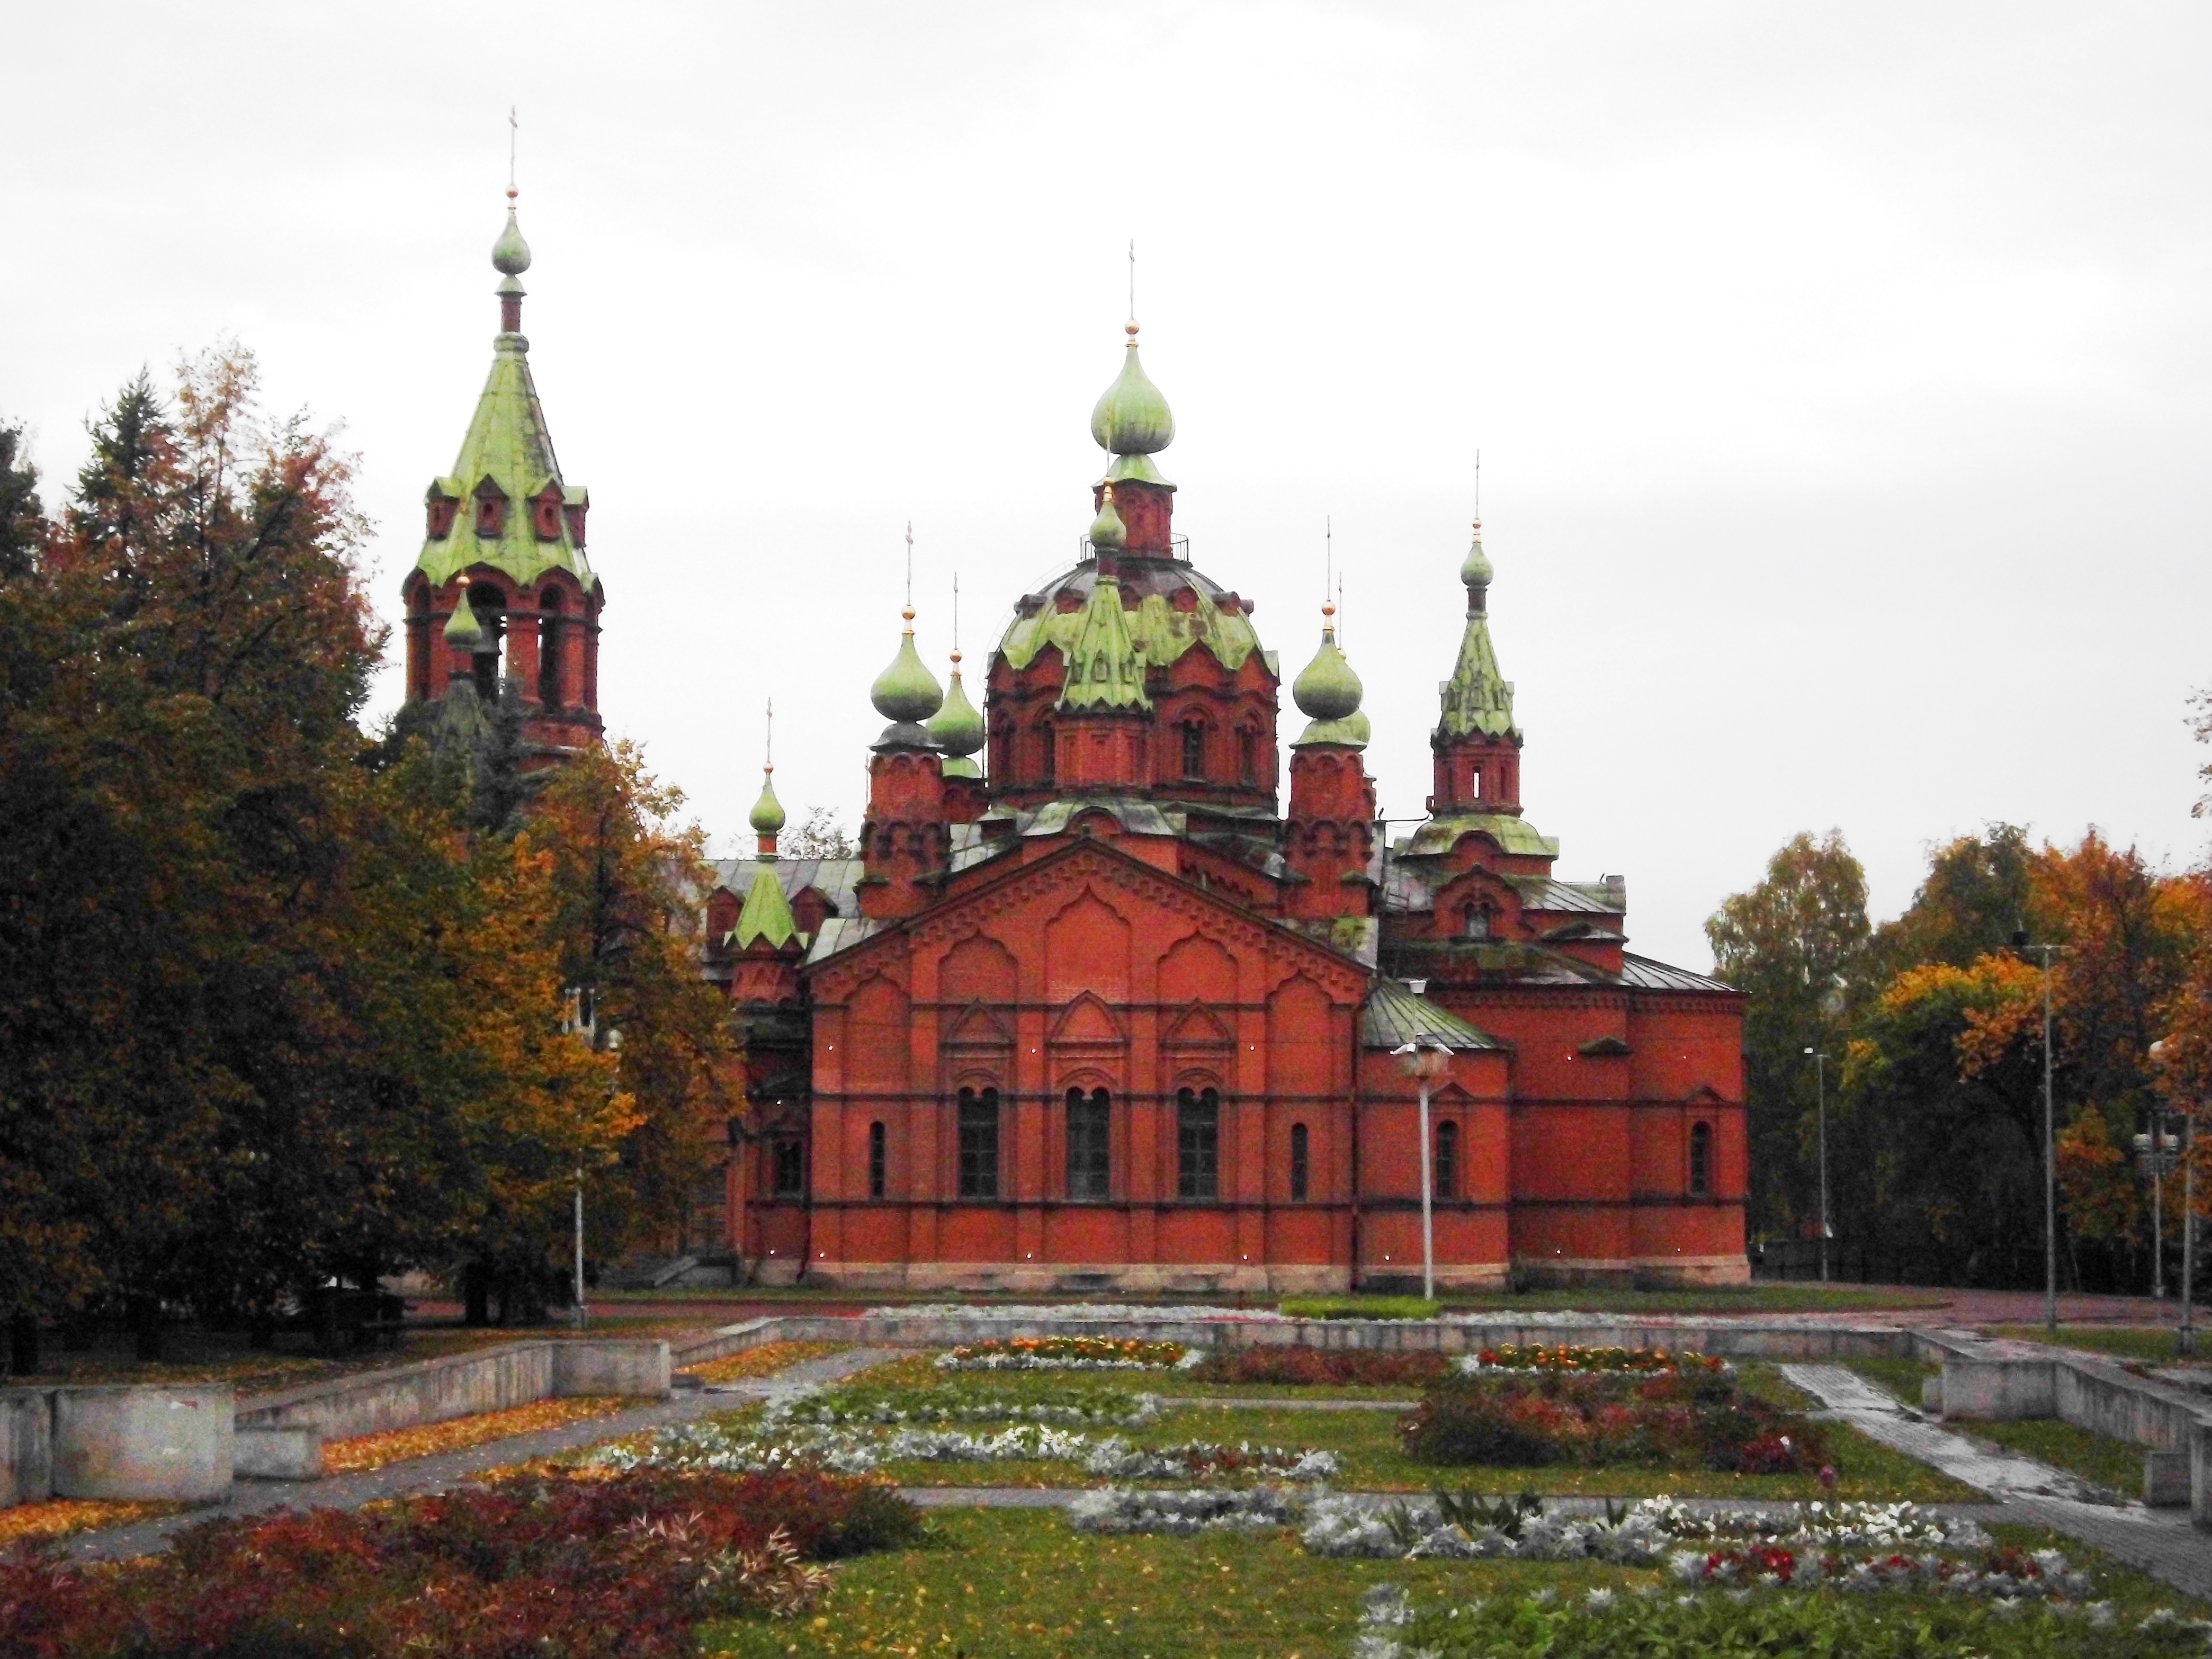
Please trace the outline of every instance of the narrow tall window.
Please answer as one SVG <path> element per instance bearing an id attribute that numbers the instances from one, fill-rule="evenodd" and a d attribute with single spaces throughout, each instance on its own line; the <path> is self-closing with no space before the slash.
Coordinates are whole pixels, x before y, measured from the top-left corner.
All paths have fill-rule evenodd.
<path id="1" fill-rule="evenodd" d="M 1110 1096 L 1104 1088 L 1095 1089 L 1086 1097 L 1081 1090 L 1071 1088 L 1066 1095 L 1066 1195 L 1073 1200 L 1106 1200 L 1110 1194 Z"/>
<path id="2" fill-rule="evenodd" d="M 959 1091 L 957 1120 L 959 1195 L 963 1198 L 996 1198 L 999 1188 L 999 1091 L 994 1088 L 986 1088 L 980 1092 L 965 1087 Z"/>
<path id="3" fill-rule="evenodd" d="M 1437 1124 L 1432 1171 L 1434 1200 L 1448 1200 L 1457 1197 L 1457 1170 L 1459 1144 L 1459 1128 L 1456 1122 L 1447 1121 Z"/>
<path id="4" fill-rule="evenodd" d="M 1689 1146 L 1689 1192 L 1692 1196 L 1709 1196 L 1711 1190 L 1712 1132 L 1710 1123 L 1700 1121 L 1692 1127 Z"/>
<path id="5" fill-rule="evenodd" d="M 1198 1093 L 1186 1088 L 1178 1092 L 1178 1196 L 1184 1199 L 1213 1199 L 1218 1196 L 1218 1150 L 1219 1107 L 1218 1092 L 1211 1087 Z"/>
<path id="6" fill-rule="evenodd" d="M 772 1194 L 779 1198 L 797 1198 L 804 1195 L 805 1164 L 804 1141 L 796 1136 L 783 1136 L 773 1142 Z"/>
<path id="7" fill-rule="evenodd" d="M 887 1169 L 887 1137 L 885 1125 L 880 1121 L 871 1122 L 868 1133 L 868 1184 L 870 1199 L 881 1199 L 885 1196 Z"/>
<path id="8" fill-rule="evenodd" d="M 1486 939 L 1490 935 L 1490 921 L 1488 913 L 1476 904 L 1469 903 L 1464 908 L 1462 915 L 1464 937 L 1474 939 Z"/>
<path id="9" fill-rule="evenodd" d="M 1202 723 L 1194 720 L 1182 726 L 1182 776 L 1186 780 L 1199 780 L 1203 778 L 1205 771 L 1204 729 Z"/>
<path id="10" fill-rule="evenodd" d="M 538 701 L 547 709 L 561 707 L 562 691 L 560 653 L 562 599 L 558 590 L 549 586 L 541 592 L 540 603 L 538 673 Z"/>
<path id="11" fill-rule="evenodd" d="M 1291 1131 L 1290 1154 L 1290 1197 L 1293 1202 L 1307 1201 L 1310 1189 L 1310 1139 L 1307 1124 L 1293 1123 Z"/>
<path id="12" fill-rule="evenodd" d="M 1240 777 L 1245 786 L 1255 786 L 1258 781 L 1257 773 L 1258 733 L 1246 727 L 1238 732 Z"/>
<path id="13" fill-rule="evenodd" d="M 1054 782 L 1056 777 L 1056 747 L 1054 729 L 1049 723 L 1038 727 L 1041 744 L 1041 762 L 1039 774 L 1041 781 L 1048 784 Z"/>

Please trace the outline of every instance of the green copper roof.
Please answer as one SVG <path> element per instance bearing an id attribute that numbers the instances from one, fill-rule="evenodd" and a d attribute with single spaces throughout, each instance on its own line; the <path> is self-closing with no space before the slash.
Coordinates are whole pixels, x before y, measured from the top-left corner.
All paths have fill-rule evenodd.
<path id="1" fill-rule="evenodd" d="M 972 755 L 983 746 L 987 736 L 983 719 L 965 694 L 957 653 L 948 689 L 940 710 L 927 723 L 930 740 L 948 757 L 964 757 Z"/>
<path id="2" fill-rule="evenodd" d="M 954 757 L 945 759 L 940 765 L 940 775 L 945 778 L 982 778 L 981 769 L 974 760 L 963 757 Z"/>
<path id="3" fill-rule="evenodd" d="M 470 603 L 466 586 L 463 585 L 459 593 L 455 609 L 443 632 L 448 644 L 456 647 L 473 647 L 482 640 L 482 629 Z"/>
<path id="4" fill-rule="evenodd" d="M 1369 720 L 1359 709 L 1364 689 L 1336 641 L 1333 623 L 1325 623 L 1321 643 L 1313 659 L 1292 684 L 1292 697 L 1298 708 L 1310 717 L 1310 725 L 1291 745 L 1295 748 L 1325 744 L 1364 747 L 1371 734 Z M 1324 607 L 1326 616 L 1334 607 Z"/>
<path id="5" fill-rule="evenodd" d="M 1109 483 L 1105 488 L 1100 508 L 1089 533 L 1090 543 L 1095 548 L 1120 551 L 1126 547 L 1126 528 L 1114 501 Z"/>
<path id="6" fill-rule="evenodd" d="M 787 822 L 787 816 L 773 790 L 771 773 L 773 768 L 765 768 L 763 790 L 749 816 L 750 825 L 757 835 L 772 835 L 781 830 Z"/>
<path id="7" fill-rule="evenodd" d="M 1355 711 L 1348 716 L 1332 720 L 1312 720 L 1291 746 L 1296 748 L 1324 744 L 1334 744 L 1363 749 L 1371 739 L 1371 723 L 1364 712 Z"/>
<path id="8" fill-rule="evenodd" d="M 1058 706 L 1063 708 L 1150 707 L 1144 688 L 1146 655 L 1135 640 L 1121 604 L 1119 584 L 1103 576 L 1096 582 L 1087 604 L 1073 617 L 1079 625 L 1066 654 L 1067 670 Z"/>
<path id="9" fill-rule="evenodd" d="M 527 360 L 527 339 L 518 332 L 495 335 L 493 364 L 453 468 L 431 485 L 431 495 L 459 503 L 450 532 L 442 538 L 426 538 L 417 564 L 433 583 L 441 586 L 478 562 L 501 571 L 520 587 L 527 587 L 552 568 L 568 569 L 587 591 L 596 580 L 565 514 L 553 515 L 557 533 L 541 540 L 533 503 L 550 486 L 565 505 L 584 505 L 588 492 L 565 486 Z M 528 266 L 531 258 L 510 211 L 509 222 L 494 249 L 494 264 L 508 274 L 502 290 L 520 292 L 513 273 Z M 479 534 L 476 501 L 487 483 L 506 499 L 501 527 L 495 534 Z"/>
<path id="10" fill-rule="evenodd" d="M 1146 456 L 1168 447 L 1175 432 L 1172 414 L 1165 399 L 1143 371 L 1135 336 L 1137 325 L 1132 321 L 1121 374 L 1095 404 L 1090 429 L 1100 447 L 1118 456 Z"/>
<path id="11" fill-rule="evenodd" d="M 1471 814 L 1435 818 L 1423 823 L 1400 849 L 1402 857 L 1433 856 L 1448 852 L 1466 834 L 1483 834 L 1493 839 L 1505 854 L 1556 859 L 1559 842 L 1541 835 L 1522 817 L 1507 814 Z"/>
<path id="12" fill-rule="evenodd" d="M 795 919 L 774 866 L 766 864 L 757 872 L 732 935 L 736 947 L 744 949 L 763 938 L 778 950 L 799 936 Z"/>
<path id="13" fill-rule="evenodd" d="M 1177 660 L 1185 652 L 1200 644 L 1234 673 L 1260 646 L 1250 618 L 1242 612 L 1224 615 L 1205 585 L 1189 582 L 1196 603 L 1188 611 L 1178 609 L 1160 592 L 1147 593 L 1134 610 L 1124 611 L 1129 633 L 1149 665 L 1162 666 Z M 1032 616 L 1017 616 L 998 647 L 1010 667 L 1018 671 L 1027 667 L 1045 647 L 1057 647 L 1065 659 L 1073 656 L 1088 606 L 1063 613 L 1054 601 L 1058 594 L 1091 579 L 1088 563 L 1054 585 L 1043 606 Z"/>
<path id="14" fill-rule="evenodd" d="M 900 647 L 891 664 L 878 678 L 872 687 L 871 701 L 877 712 L 893 722 L 908 723 L 926 720 L 938 711 L 945 700 L 942 689 L 916 653 L 911 626 L 902 633 Z"/>
<path id="15" fill-rule="evenodd" d="M 1162 475 L 1146 454 L 1132 454 L 1116 457 L 1094 485 L 1110 485 L 1127 481 L 1144 483 L 1172 491 L 1177 488 Z"/>
<path id="16" fill-rule="evenodd" d="M 532 258 L 528 246 L 519 229 L 515 209 L 510 204 L 505 227 L 495 242 L 492 255 L 493 266 L 508 277 L 516 277 L 531 267 Z"/>
<path id="17" fill-rule="evenodd" d="M 1394 1050 L 1409 1043 L 1460 1051 L 1498 1050 L 1504 1046 L 1492 1036 L 1394 980 L 1386 978 L 1377 980 L 1362 1013 L 1363 1047 Z"/>
<path id="18" fill-rule="evenodd" d="M 1450 678 L 1441 684 L 1442 714 L 1437 731 L 1441 736 L 1461 737 L 1477 732 L 1494 737 L 1517 736 L 1512 706 L 1513 684 L 1504 679 L 1487 627 L 1486 591 L 1492 570 L 1482 550 L 1479 532 L 1461 573 L 1469 589 L 1469 605 L 1461 649 Z"/>

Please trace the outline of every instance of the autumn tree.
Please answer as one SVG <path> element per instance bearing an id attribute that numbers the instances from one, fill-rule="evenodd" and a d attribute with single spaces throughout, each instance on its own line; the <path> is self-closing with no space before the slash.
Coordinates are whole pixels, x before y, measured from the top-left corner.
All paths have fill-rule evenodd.
<path id="1" fill-rule="evenodd" d="M 1719 975 L 1746 994 L 1745 1052 L 1747 1115 L 1752 1175 L 1749 1224 L 1753 1233 L 1787 1231 L 1817 1212 L 1817 1080 L 1806 1048 L 1837 1054 L 1850 1006 L 1861 995 L 1869 930 L 1864 872 L 1836 830 L 1822 839 L 1802 832 L 1772 855 L 1762 883 L 1728 899 L 1705 925 Z"/>

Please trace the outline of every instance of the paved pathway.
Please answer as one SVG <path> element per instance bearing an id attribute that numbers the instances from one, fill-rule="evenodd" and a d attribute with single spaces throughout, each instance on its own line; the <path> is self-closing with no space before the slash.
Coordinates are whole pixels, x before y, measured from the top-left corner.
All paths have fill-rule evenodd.
<path id="1" fill-rule="evenodd" d="M 2195 1528 L 2186 1510 L 2154 1510 L 2136 1502 L 2118 1503 L 2069 1473 L 1940 1427 L 1842 1365 L 1792 1364 L 1780 1367 L 1786 1379 L 1820 1401 L 1829 1415 L 1996 1498 L 1997 1504 L 1954 1510 L 1983 1520 L 2039 1524 L 2090 1545 L 2201 1600 L 2212 1600 L 2212 1540 Z"/>
<path id="2" fill-rule="evenodd" d="M 587 1447 L 601 1441 L 738 1408 L 750 1400 L 771 1400 L 832 1381 L 899 1355 L 897 1350 L 862 1348 L 805 1360 L 766 1378 L 750 1379 L 681 1392 L 670 1401 L 642 1404 L 615 1413 L 447 1453 L 392 1463 L 380 1469 L 309 1483 L 236 1480 L 225 1503 L 131 1525 L 77 1534 L 66 1541 L 70 1554 L 82 1559 L 124 1559 L 155 1553 L 179 1529 L 210 1519 L 245 1516 L 287 1508 L 354 1509 L 373 1501 L 434 1492 L 458 1486 L 489 1469 Z"/>

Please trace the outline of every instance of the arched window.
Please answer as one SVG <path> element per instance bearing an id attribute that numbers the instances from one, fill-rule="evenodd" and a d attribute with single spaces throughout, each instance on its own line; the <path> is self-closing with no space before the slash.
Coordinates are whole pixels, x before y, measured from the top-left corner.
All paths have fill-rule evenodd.
<path id="1" fill-rule="evenodd" d="M 1448 1200 L 1457 1197 L 1457 1171 L 1459 1145 L 1459 1127 L 1455 1121 L 1444 1121 L 1436 1126 L 1434 1156 L 1432 1166 L 1433 1199 L 1439 1200 Z"/>
<path id="2" fill-rule="evenodd" d="M 1308 1126 L 1301 1122 L 1293 1124 L 1291 1130 L 1290 1153 L 1290 1198 L 1296 1203 L 1308 1200 L 1310 1188 L 1310 1140 Z"/>
<path id="3" fill-rule="evenodd" d="M 1712 1129 L 1709 1122 L 1698 1121 L 1692 1126 L 1689 1142 L 1689 1192 L 1692 1196 L 1704 1197 L 1711 1194 L 1712 1184 Z"/>
<path id="4" fill-rule="evenodd" d="M 1240 777 L 1243 784 L 1250 787 L 1258 784 L 1258 732 L 1248 727 L 1240 730 L 1238 735 Z"/>
<path id="5" fill-rule="evenodd" d="M 885 1126 L 881 1121 L 870 1123 L 868 1133 L 868 1187 L 870 1199 L 881 1199 L 885 1196 L 887 1170 L 887 1137 Z"/>
<path id="6" fill-rule="evenodd" d="M 958 1095 L 957 1119 L 959 1195 L 963 1198 L 995 1199 L 999 1189 L 999 1091 L 993 1086 L 980 1091 L 963 1087 Z"/>
<path id="7" fill-rule="evenodd" d="M 1110 1096 L 1104 1088 L 1095 1089 L 1086 1097 L 1082 1090 L 1072 1087 L 1066 1093 L 1066 1196 L 1072 1200 L 1106 1200 L 1110 1194 Z"/>
<path id="8" fill-rule="evenodd" d="M 1184 780 L 1201 780 L 1205 775 L 1204 725 L 1194 719 L 1181 726 L 1182 753 L 1181 775 Z"/>
<path id="9" fill-rule="evenodd" d="M 1178 1092 L 1178 1197 L 1184 1199 L 1213 1200 L 1218 1196 L 1218 1158 L 1219 1103 L 1218 1091 L 1211 1087 L 1196 1093 L 1187 1088 Z"/>

